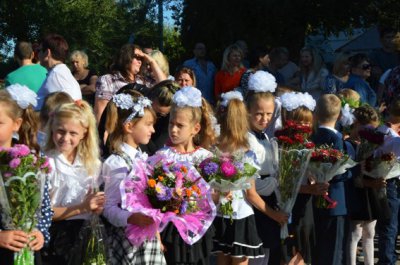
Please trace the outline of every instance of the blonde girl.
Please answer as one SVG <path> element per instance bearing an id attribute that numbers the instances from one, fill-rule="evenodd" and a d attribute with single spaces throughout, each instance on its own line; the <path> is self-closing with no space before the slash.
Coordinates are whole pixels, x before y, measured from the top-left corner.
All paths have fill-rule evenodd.
<path id="1" fill-rule="evenodd" d="M 218 214 L 214 222 L 216 230 L 214 249 L 218 254 L 218 264 L 248 264 L 249 259 L 264 257 L 263 244 L 258 235 L 255 222 L 253 206 L 264 214 L 270 216 L 276 216 L 275 219 L 281 224 L 285 223 L 288 218 L 286 214 L 278 214 L 267 205 L 257 193 L 254 180 L 252 180 L 250 189 L 246 190 L 233 191 L 227 196 L 232 198 L 233 212 L 233 223 L 229 217 Z M 248 113 L 242 97 L 239 92 L 230 92 L 222 94 L 222 100 L 219 106 L 218 115 L 218 120 L 221 126 L 221 133 L 218 139 L 218 146 L 221 151 L 233 154 L 244 151 L 249 158 L 253 159 L 255 164 L 257 159 L 254 152 L 250 151 L 248 117 Z"/>
<path id="2" fill-rule="evenodd" d="M 261 168 L 259 172 L 260 178 L 255 180 L 257 193 L 261 196 L 265 203 L 275 209 L 278 209 L 277 204 L 277 199 L 274 191 L 277 187 L 277 180 L 275 175 L 277 167 L 277 161 L 274 162 L 272 146 L 266 133 L 267 128 L 273 125 L 273 119 L 275 111 L 275 98 L 272 93 L 274 93 L 277 86 L 275 78 L 270 74 L 264 71 L 258 71 L 249 77 L 248 87 L 248 91 L 246 99 L 246 103 L 249 114 L 249 121 L 250 129 L 248 137 L 250 148 L 255 154 L 259 163 Z M 267 217 L 263 212 L 255 209 L 255 219 L 259 236 L 263 243 L 265 257 L 256 259 L 251 259 L 248 263 L 252 265 L 273 264 L 280 264 L 280 230 L 279 215 L 275 214 Z"/>
<path id="3" fill-rule="evenodd" d="M 127 92 L 114 95 L 107 107 L 107 113 L 106 128 L 109 133 L 109 141 L 111 154 L 106 160 L 103 165 L 102 175 L 105 180 L 105 192 L 107 199 L 103 215 L 112 225 L 109 232 L 110 238 L 109 246 L 110 260 L 110 264 L 121 265 L 148 264 L 160 265 L 165 264 L 164 256 L 161 250 L 161 243 L 158 236 L 148 240 L 138 247 L 132 245 L 125 236 L 125 229 L 128 224 L 132 224 L 143 227 L 154 222 L 151 218 L 140 213 L 131 213 L 121 208 L 121 203 L 120 182 L 133 170 L 135 170 L 135 159 L 146 159 L 146 156 L 140 151 L 139 144 L 147 144 L 154 132 L 155 114 L 151 107 L 151 101 L 134 90 Z"/>
<path id="4" fill-rule="evenodd" d="M 37 105 L 37 97 L 35 93 L 25 86 L 16 84 L 7 87 L 0 91 L 0 148 L 9 148 L 18 143 L 27 145 L 32 149 L 38 151 L 38 146 L 36 141 L 37 125 L 36 117 L 32 108 Z M 48 188 L 46 184 L 41 209 L 42 217 L 39 221 L 37 229 L 29 234 L 19 230 L 4 230 L 1 224 L 1 216 L 0 219 L 0 259 L 4 265 L 13 264 L 14 253 L 19 251 L 28 244 L 32 250 L 37 251 L 43 247 L 43 244 L 49 240 L 49 234 L 48 229 L 50 225 L 52 214 L 49 199 Z M 15 139 L 16 134 L 18 137 Z"/>
<path id="5" fill-rule="evenodd" d="M 176 161 L 187 161 L 197 166 L 205 159 L 212 155 L 210 151 L 206 150 L 214 144 L 216 139 L 212 120 L 213 116 L 212 111 L 206 100 L 202 96 L 201 92 L 197 88 L 191 87 L 184 87 L 175 93 L 170 113 L 169 130 L 170 143 L 165 147 L 156 153 L 162 154 Z M 186 244 L 180 236 L 174 225 L 170 224 L 165 229 L 162 234 L 163 245 L 167 248 L 165 253 L 168 264 L 194 264 L 208 265 L 212 248 L 212 238 L 215 230 L 211 226 L 203 237 L 193 245 Z"/>
<path id="6" fill-rule="evenodd" d="M 47 126 L 47 138 L 44 150 L 49 157 L 52 170 L 49 176 L 51 200 L 54 212 L 53 222 L 51 229 L 51 239 L 49 247 L 44 254 L 43 260 L 47 264 L 67 264 L 71 262 L 80 262 L 75 260 L 78 256 L 70 253 L 76 253 L 79 241 L 78 234 L 85 220 L 89 219 L 91 214 L 98 214 L 102 212 L 105 199 L 103 192 L 95 192 L 94 188 L 100 184 L 99 174 L 101 165 L 99 158 L 99 143 L 95 119 L 92 108 L 87 102 L 83 100 L 59 105 L 50 116 Z"/>

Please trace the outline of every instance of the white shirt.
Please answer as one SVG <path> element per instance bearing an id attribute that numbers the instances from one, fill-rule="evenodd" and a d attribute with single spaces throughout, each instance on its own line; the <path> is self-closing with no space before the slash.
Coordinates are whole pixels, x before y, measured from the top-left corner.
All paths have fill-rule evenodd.
<path id="1" fill-rule="evenodd" d="M 162 154 L 169 158 L 170 158 L 175 161 L 181 161 L 188 162 L 194 165 L 194 166 L 198 166 L 202 161 L 212 156 L 211 152 L 201 147 L 197 148 L 193 152 L 183 153 L 178 152 L 175 148 L 169 147 L 167 146 L 163 148 L 156 152 L 158 154 Z"/>
<path id="2" fill-rule="evenodd" d="M 42 86 L 39 90 L 37 94 L 38 98 L 38 104 L 35 110 L 40 111 L 47 95 L 56 92 L 64 92 L 70 95 L 73 100 L 78 100 L 82 99 L 81 90 L 79 84 L 73 76 L 69 68 L 64 64 L 59 64 L 50 69 L 47 76 Z"/>
<path id="3" fill-rule="evenodd" d="M 377 149 L 374 154 L 375 155 L 377 156 L 388 153 L 393 152 L 397 158 L 398 159 L 400 159 L 400 137 L 394 130 L 384 125 L 378 127 L 378 131 L 382 132 L 386 134 L 387 134 L 384 139 L 384 143 L 379 147 Z"/>
<path id="4" fill-rule="evenodd" d="M 271 175 L 271 176 L 263 179 L 258 178 L 255 180 L 257 193 L 264 196 L 268 196 L 272 194 L 277 187 L 278 183 L 276 178 L 273 175 L 277 172 L 278 162 L 274 155 L 274 151 L 270 142 L 268 138 L 264 140 L 258 139 L 251 131 L 248 135 L 248 137 L 250 148 L 256 155 L 257 161 L 260 167 L 259 175 Z"/>
<path id="5" fill-rule="evenodd" d="M 121 208 L 121 202 L 120 184 L 123 179 L 129 174 L 130 168 L 124 158 L 115 154 L 111 154 L 106 160 L 103 164 L 102 172 L 102 176 L 105 182 L 105 194 L 106 200 L 104 208 L 103 214 L 111 224 L 117 227 L 124 227 L 128 225 L 127 220 L 133 214 L 128 211 Z M 137 158 L 141 158 L 142 152 L 139 150 L 125 143 L 123 143 L 120 150 L 124 153 L 133 161 Z"/>
<path id="6" fill-rule="evenodd" d="M 54 207 L 68 207 L 80 204 L 83 202 L 90 189 L 101 184 L 102 180 L 99 177 L 98 173 L 93 176 L 89 176 L 86 169 L 78 156 L 75 160 L 72 165 L 63 155 L 57 151 L 53 151 L 46 154 L 49 158 L 49 162 L 52 169 L 51 173 L 49 175 L 49 187 L 51 202 Z M 67 220 L 80 219 L 89 219 L 91 213 L 85 213 L 68 218 Z"/>

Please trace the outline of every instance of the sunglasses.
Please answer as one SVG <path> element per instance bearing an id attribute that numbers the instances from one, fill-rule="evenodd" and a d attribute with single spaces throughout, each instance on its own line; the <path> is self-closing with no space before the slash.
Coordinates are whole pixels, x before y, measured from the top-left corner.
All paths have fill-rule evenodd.
<path id="1" fill-rule="evenodd" d="M 137 54 L 134 54 L 133 56 L 133 60 L 134 59 L 142 61 L 143 58 L 141 58 L 143 57 Z"/>
<path id="2" fill-rule="evenodd" d="M 367 70 L 371 68 L 371 64 L 364 64 L 359 67 L 363 70 Z"/>

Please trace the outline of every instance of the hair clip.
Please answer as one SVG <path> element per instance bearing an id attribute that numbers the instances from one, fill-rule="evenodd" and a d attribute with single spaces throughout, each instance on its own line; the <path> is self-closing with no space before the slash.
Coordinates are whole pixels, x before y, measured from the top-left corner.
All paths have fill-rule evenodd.
<path id="1" fill-rule="evenodd" d="M 74 101 L 75 105 L 81 108 L 83 107 L 83 105 L 82 100 L 79 99 Z"/>
<path id="2" fill-rule="evenodd" d="M 144 109 L 147 108 L 151 107 L 152 102 L 146 97 L 139 97 L 136 102 L 133 99 L 131 95 L 121 93 L 123 94 L 118 94 L 114 95 L 112 99 L 116 106 L 121 109 L 127 110 L 131 109 L 133 111 L 132 112 L 124 122 L 125 123 L 129 122 L 130 121 L 137 116 L 139 117 L 143 117 L 144 115 Z"/>
<path id="3" fill-rule="evenodd" d="M 173 102 L 179 107 L 187 107 L 185 106 L 192 107 L 201 107 L 202 105 L 202 96 L 201 91 L 194 87 L 188 86 L 182 88 L 175 93 L 173 97 Z"/>
<path id="4" fill-rule="evenodd" d="M 7 91 L 10 95 L 13 100 L 17 103 L 20 108 L 25 109 L 26 109 L 31 105 L 34 107 L 38 106 L 37 105 L 37 97 L 36 93 L 29 89 L 27 86 L 18 84 L 14 84 L 7 87 L 6 88 Z"/>

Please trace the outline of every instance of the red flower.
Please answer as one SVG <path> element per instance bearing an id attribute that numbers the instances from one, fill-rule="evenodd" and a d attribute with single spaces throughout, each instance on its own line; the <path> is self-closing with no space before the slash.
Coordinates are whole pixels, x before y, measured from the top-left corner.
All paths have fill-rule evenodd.
<path id="1" fill-rule="evenodd" d="M 300 134 L 296 134 L 295 133 L 294 138 L 297 142 L 302 143 L 304 142 L 304 139 L 302 135 Z"/>
<path id="2" fill-rule="evenodd" d="M 305 145 L 306 148 L 309 149 L 313 149 L 315 146 L 316 145 L 312 142 L 307 142 Z"/>

